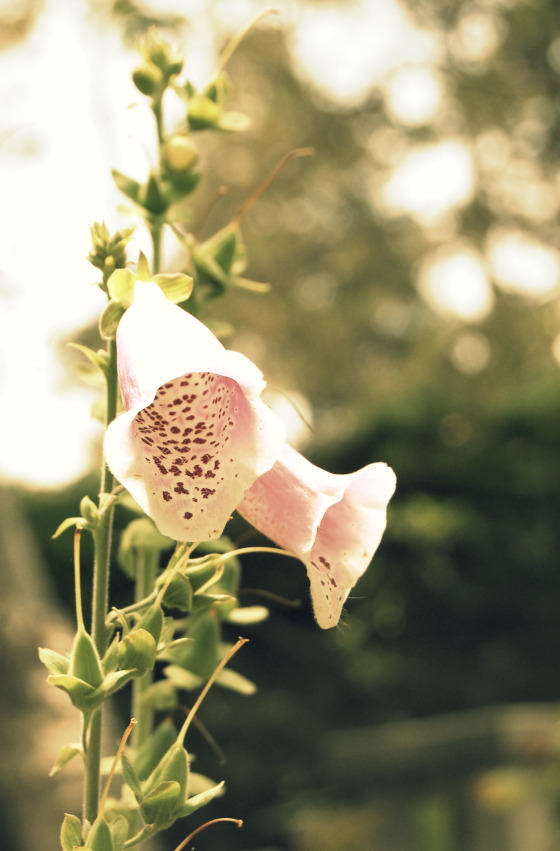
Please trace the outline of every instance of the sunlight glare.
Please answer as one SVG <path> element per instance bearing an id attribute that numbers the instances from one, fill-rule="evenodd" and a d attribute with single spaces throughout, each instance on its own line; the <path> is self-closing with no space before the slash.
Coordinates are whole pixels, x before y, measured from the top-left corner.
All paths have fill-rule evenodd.
<path id="1" fill-rule="evenodd" d="M 340 106 L 354 107 L 362 103 L 376 86 L 383 85 L 388 75 L 406 63 L 427 64 L 436 61 L 441 51 L 436 34 L 419 28 L 403 3 L 398 0 L 357 0 L 339 5 L 320 4 L 305 6 L 301 9 L 299 20 L 292 33 L 291 48 L 296 69 L 302 76 L 311 81 L 322 96 Z"/>
<path id="2" fill-rule="evenodd" d="M 406 214 L 411 215 L 421 223 L 430 224 L 442 217 L 451 209 L 464 206 L 473 198 L 475 179 L 473 160 L 470 150 L 464 142 L 458 139 L 447 139 L 434 144 L 419 146 L 405 153 L 401 161 L 387 179 L 381 189 L 380 195 L 374 199 L 381 207 L 385 214 L 395 216 Z"/>
<path id="3" fill-rule="evenodd" d="M 398 123 L 408 126 L 419 126 L 430 123 L 435 117 L 441 105 L 443 94 L 442 80 L 431 67 L 405 66 L 400 69 L 388 80 L 385 91 L 386 104 L 390 116 Z"/>
<path id="4" fill-rule="evenodd" d="M 508 292 L 531 296 L 547 296 L 560 286 L 560 252 L 552 247 L 540 242 L 528 233 L 518 230 L 497 229 L 488 240 L 487 256 L 492 275 L 498 285 Z"/>
<path id="5" fill-rule="evenodd" d="M 418 279 L 418 287 L 421 294 L 433 309 L 443 315 L 452 316 L 468 321 L 481 321 L 487 317 L 491 311 L 494 301 L 493 293 L 487 277 L 483 259 L 471 246 L 460 244 L 453 247 L 440 249 L 425 259 L 420 268 Z"/>

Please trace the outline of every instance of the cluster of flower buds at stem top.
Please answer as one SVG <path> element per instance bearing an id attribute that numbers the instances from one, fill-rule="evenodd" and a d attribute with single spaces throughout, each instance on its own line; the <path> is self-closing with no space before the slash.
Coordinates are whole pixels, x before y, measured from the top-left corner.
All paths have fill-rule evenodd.
<path id="1" fill-rule="evenodd" d="M 126 248 L 134 229 L 126 228 L 111 235 L 108 229 L 104 223 L 95 223 L 91 228 L 92 248 L 89 253 L 88 258 L 92 265 L 101 270 L 103 274 L 103 281 L 98 285 L 107 293 L 107 280 L 116 269 L 124 268 L 126 261 Z"/>
<path id="2" fill-rule="evenodd" d="M 132 76 L 133 82 L 141 93 L 154 99 L 160 98 L 171 79 L 181 73 L 184 62 L 183 57 L 172 48 L 170 44 L 161 37 L 156 29 L 150 29 L 140 47 L 140 51 L 142 58 L 141 64 L 134 69 Z"/>

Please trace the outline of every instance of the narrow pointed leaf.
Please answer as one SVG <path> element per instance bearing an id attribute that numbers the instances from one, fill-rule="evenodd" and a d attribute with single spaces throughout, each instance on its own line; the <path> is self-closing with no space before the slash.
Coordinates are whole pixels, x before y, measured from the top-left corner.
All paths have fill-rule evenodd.
<path id="1" fill-rule="evenodd" d="M 53 777 L 72 759 L 77 755 L 83 756 L 83 749 L 81 743 L 72 743 L 62 747 L 54 764 L 49 773 L 49 776 Z"/>
<path id="2" fill-rule="evenodd" d="M 225 782 L 223 781 L 209 789 L 202 792 L 188 799 L 180 809 L 177 814 L 177 818 L 181 818 L 190 815 L 198 809 L 209 803 L 224 792 Z"/>
<path id="3" fill-rule="evenodd" d="M 48 670 L 50 674 L 57 675 L 64 675 L 68 673 L 70 661 L 68 657 L 48 648 L 39 648 L 39 656 L 40 660 Z"/>

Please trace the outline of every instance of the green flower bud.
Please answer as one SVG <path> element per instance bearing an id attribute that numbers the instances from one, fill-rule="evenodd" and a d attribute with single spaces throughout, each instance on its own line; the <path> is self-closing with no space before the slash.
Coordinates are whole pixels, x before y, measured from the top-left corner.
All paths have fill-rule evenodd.
<path id="1" fill-rule="evenodd" d="M 86 522 L 88 528 L 93 529 L 97 528 L 99 521 L 99 511 L 97 506 L 88 496 L 84 496 L 80 503 L 80 511 L 82 516 Z"/>
<path id="2" fill-rule="evenodd" d="M 187 783 L 189 766 L 187 753 L 182 745 L 175 742 L 159 762 L 148 778 L 143 789 L 143 796 L 149 795 L 156 790 L 162 783 L 171 781 L 177 783 L 179 790 L 180 803 L 182 804 L 186 796 Z"/>
<path id="3" fill-rule="evenodd" d="M 68 673 L 72 677 L 79 679 L 95 688 L 101 685 L 103 681 L 103 672 L 99 655 L 92 638 L 85 630 L 79 629 L 75 637 L 70 660 L 70 664 Z"/>
<path id="4" fill-rule="evenodd" d="M 120 667 L 124 670 L 135 670 L 141 673 L 152 669 L 156 659 L 157 651 L 156 641 L 151 633 L 144 629 L 135 629 L 123 638 L 119 645 L 118 654 Z"/>
<path id="5" fill-rule="evenodd" d="M 190 138 L 185 136 L 175 136 L 166 143 L 163 152 L 164 161 L 168 169 L 174 173 L 179 173 L 190 170 L 196 163 L 199 158 L 198 150 Z"/>
<path id="6" fill-rule="evenodd" d="M 203 92 L 203 95 L 209 99 L 219 104 L 223 104 L 230 92 L 231 88 L 231 83 L 226 74 L 222 73 L 213 79 L 206 87 Z"/>
<path id="7" fill-rule="evenodd" d="M 135 631 L 138 630 L 146 631 L 153 636 L 156 646 L 159 641 L 163 625 L 163 612 L 159 603 L 155 603 L 149 607 L 142 617 L 137 626 Z"/>
<path id="8" fill-rule="evenodd" d="M 104 223 L 96 223 L 91 227 L 92 249 L 88 256 L 89 261 L 97 268 L 103 272 L 103 281 L 100 285 L 106 292 L 106 281 L 114 269 L 124 267 L 126 260 L 126 247 L 134 229 L 128 228 L 111 235 Z"/>
<path id="9" fill-rule="evenodd" d="M 151 174 L 138 202 L 149 212 L 155 214 L 161 214 L 167 210 L 169 203 L 163 191 L 159 181 L 154 174 Z"/>
<path id="10" fill-rule="evenodd" d="M 188 107 L 188 121 L 190 129 L 195 130 L 201 130 L 211 128 L 215 128 L 219 123 L 221 117 L 222 111 L 221 107 L 216 103 L 208 98 L 201 96 L 197 96 L 190 101 Z"/>
<path id="11" fill-rule="evenodd" d="M 154 65 L 144 63 L 132 71 L 132 79 L 137 89 L 143 94 L 147 96 L 151 96 L 160 91 L 163 83 L 163 75 L 161 70 Z"/>
<path id="12" fill-rule="evenodd" d="M 163 76 L 167 79 L 180 73 L 183 67 L 184 61 L 182 56 L 177 52 L 173 48 L 168 42 L 163 39 L 155 28 L 151 28 L 148 32 L 141 48 L 142 53 L 147 62 L 152 64 L 162 71 Z"/>
<path id="13" fill-rule="evenodd" d="M 171 826 L 176 819 L 176 814 L 179 810 L 182 803 L 180 786 L 177 782 L 171 781 L 161 782 L 155 789 L 142 799 L 140 806 L 142 816 L 147 824 L 152 824 L 156 830 L 162 830 Z"/>
<path id="14" fill-rule="evenodd" d="M 138 751 L 134 760 L 134 768 L 138 777 L 141 781 L 145 780 L 153 771 L 160 762 L 169 749 L 174 745 L 176 738 L 176 731 L 174 725 L 170 720 L 166 719 L 158 725 L 151 735 L 142 743 Z"/>

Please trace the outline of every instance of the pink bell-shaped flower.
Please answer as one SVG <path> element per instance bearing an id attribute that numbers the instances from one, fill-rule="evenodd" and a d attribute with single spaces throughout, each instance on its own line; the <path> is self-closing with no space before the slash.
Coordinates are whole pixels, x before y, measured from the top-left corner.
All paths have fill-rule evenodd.
<path id="1" fill-rule="evenodd" d="M 392 469 L 383 463 L 373 463 L 356 472 L 344 475 L 332 474 L 315 466 L 286 443 L 275 465 L 252 484 L 237 510 L 259 531 L 304 562 L 307 568 L 315 616 L 320 628 L 330 628 L 338 623 L 344 603 L 350 591 L 367 568 L 381 540 L 386 524 L 386 508 L 396 486 L 396 478 Z"/>
<path id="2" fill-rule="evenodd" d="M 230 516 L 254 481 L 272 467 L 284 442 L 284 425 L 259 397 L 265 385 L 259 369 L 243 355 L 225 349 L 211 331 L 190 314 L 168 301 L 154 283 L 139 282 L 135 285 L 134 300 L 119 322 L 116 339 L 119 380 L 126 411 L 109 425 L 105 439 L 105 455 L 109 468 L 156 524 L 160 531 L 174 540 L 195 542 L 219 538 Z"/>

